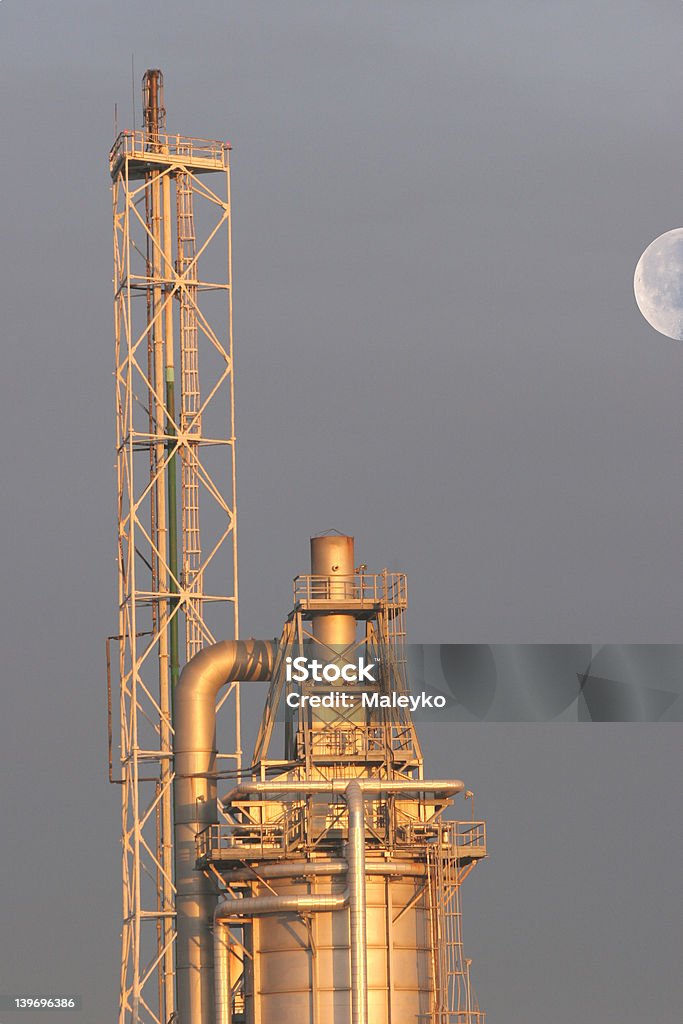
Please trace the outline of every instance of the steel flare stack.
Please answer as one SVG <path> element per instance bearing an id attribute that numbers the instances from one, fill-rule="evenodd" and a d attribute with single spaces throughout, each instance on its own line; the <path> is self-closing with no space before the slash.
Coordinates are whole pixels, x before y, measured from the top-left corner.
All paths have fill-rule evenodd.
<path id="1" fill-rule="evenodd" d="M 485 822 L 448 818 L 455 799 L 470 796 L 458 779 L 425 780 L 420 743 L 406 702 L 393 698 L 409 694 L 405 640 L 407 586 L 404 574 L 356 566 L 353 537 L 332 533 L 311 538 L 311 572 L 295 578 L 292 608 L 277 640 L 238 639 L 229 224 L 228 146 L 165 134 L 160 72 L 148 71 L 144 78 L 145 130 L 119 135 L 111 155 L 115 210 L 120 616 L 119 656 L 120 780 L 123 796 L 123 915 L 120 1024 L 485 1024 L 472 990 L 461 930 L 460 884 L 486 853 Z M 194 204 L 200 198 L 214 204 L 218 223 L 209 238 L 227 228 L 228 284 L 200 280 L 199 259 L 205 248 L 194 229 Z M 264 711 L 249 765 L 241 765 L 239 684 L 268 683 Z M 228 305 L 228 334 L 221 343 L 199 304 L 213 289 Z M 203 447 L 215 448 L 228 464 L 229 496 L 221 494 L 205 466 Z M 205 433 L 205 411 L 223 387 L 222 409 L 230 436 Z M 203 182 L 208 172 L 219 172 L 228 184 L 224 200 Z M 208 546 L 199 533 L 200 494 L 203 522 L 216 532 Z M 227 545 L 213 590 L 205 577 Z M 209 625 L 208 611 L 218 608 L 217 626 Z M 181 466 L 180 494 L 175 486 L 176 462 Z M 182 369 L 175 380 L 175 349 Z M 183 643 L 185 668 L 177 671 Z M 174 193 L 177 218 L 169 216 Z"/>

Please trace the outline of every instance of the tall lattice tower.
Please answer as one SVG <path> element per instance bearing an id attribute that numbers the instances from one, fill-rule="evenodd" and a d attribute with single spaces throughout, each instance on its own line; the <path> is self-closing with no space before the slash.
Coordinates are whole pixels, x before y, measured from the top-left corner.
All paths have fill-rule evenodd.
<path id="1" fill-rule="evenodd" d="M 110 153 L 113 201 L 116 430 L 118 501 L 118 637 L 118 676 L 119 778 L 122 800 L 122 940 L 120 1024 L 169 1024 L 175 1013 L 174 975 L 175 897 L 173 870 L 173 702 L 180 665 L 218 637 L 238 636 L 237 555 L 229 144 L 167 133 L 161 71 L 148 70 L 143 77 L 143 129 L 120 132 Z M 223 744 L 228 767 L 240 767 L 239 683 L 232 683 L 223 699 Z"/>

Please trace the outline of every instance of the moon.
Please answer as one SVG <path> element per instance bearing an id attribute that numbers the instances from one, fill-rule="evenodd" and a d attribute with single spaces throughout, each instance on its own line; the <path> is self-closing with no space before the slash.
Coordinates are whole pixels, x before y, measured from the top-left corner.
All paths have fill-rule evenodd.
<path id="1" fill-rule="evenodd" d="M 683 228 L 676 228 L 659 236 L 646 248 L 637 264 L 634 277 L 634 290 L 636 302 L 643 316 L 655 330 L 674 340 L 683 340 Z"/>

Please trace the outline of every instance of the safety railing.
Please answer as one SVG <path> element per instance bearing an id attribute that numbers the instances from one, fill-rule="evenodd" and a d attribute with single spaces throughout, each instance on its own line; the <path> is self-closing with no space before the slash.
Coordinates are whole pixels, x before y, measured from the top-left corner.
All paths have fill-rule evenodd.
<path id="1" fill-rule="evenodd" d="M 230 144 L 226 142 L 187 137 L 176 134 L 159 133 L 153 136 L 143 130 L 121 131 L 113 144 L 109 157 L 110 167 L 112 171 L 125 156 L 143 160 L 149 157 L 166 156 L 181 158 L 189 163 L 214 164 L 217 170 L 224 169 L 228 167 Z"/>
<path id="2" fill-rule="evenodd" d="M 448 821 L 440 823 L 439 827 L 441 831 L 441 840 L 445 845 L 450 846 L 459 851 L 475 851 L 480 854 L 486 851 L 486 821 Z"/>
<path id="3" fill-rule="evenodd" d="M 375 727 L 359 726 L 344 726 L 334 722 L 328 726 L 310 731 L 311 754 L 316 757 L 360 757 L 377 755 L 383 753 L 386 745 L 383 731 Z M 305 733 L 300 729 L 297 733 L 297 750 L 305 754 Z"/>
<path id="4" fill-rule="evenodd" d="M 410 846 L 439 843 L 445 850 L 449 850 L 459 857 L 483 857 L 486 853 L 486 821 L 457 821 L 419 822 L 412 819 L 401 821 L 397 828 L 397 838 L 400 842 Z"/>
<path id="5" fill-rule="evenodd" d="M 287 807 L 284 813 L 272 820 L 262 822 L 247 820 L 210 825 L 195 836 L 197 858 L 211 860 L 221 853 L 229 855 L 232 850 L 236 856 L 248 851 L 250 855 L 262 856 L 269 852 L 275 851 L 290 852 L 299 846 L 304 836 L 305 807 Z"/>
<path id="6" fill-rule="evenodd" d="M 264 804 L 254 801 L 235 812 L 235 821 L 209 825 L 196 835 L 196 855 L 199 861 L 250 855 L 261 856 L 275 852 L 287 854 L 309 843 L 318 844 L 332 826 L 343 831 L 347 828 L 345 804 L 340 800 L 331 800 L 327 809 L 317 801 L 280 805 L 279 813 L 273 814 L 273 804 Z M 406 816 L 387 799 L 366 801 L 366 823 L 369 841 L 386 843 L 395 848 L 426 849 L 440 848 L 442 855 L 461 861 L 480 859 L 486 856 L 486 823 L 482 821 L 434 821 L 422 822 Z"/>
<path id="7" fill-rule="evenodd" d="M 417 1017 L 418 1024 L 485 1024 L 486 1020 L 486 1012 L 479 1010 L 469 1010 L 453 1011 L 436 1009 L 431 1011 L 418 1014 Z"/>
<path id="8" fill-rule="evenodd" d="M 323 575 L 299 575 L 294 580 L 294 605 L 318 601 L 358 602 L 362 605 L 376 606 L 380 604 L 387 604 L 404 608 L 407 604 L 407 578 L 403 573 L 388 573 Z"/>

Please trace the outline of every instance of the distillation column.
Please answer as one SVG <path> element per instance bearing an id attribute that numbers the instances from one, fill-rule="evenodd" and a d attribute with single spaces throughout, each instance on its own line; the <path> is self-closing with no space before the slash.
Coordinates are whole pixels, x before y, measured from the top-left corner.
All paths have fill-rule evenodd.
<path id="1" fill-rule="evenodd" d="M 465 787 L 459 780 L 423 780 L 419 748 L 391 750 L 391 730 L 380 730 L 370 711 L 353 712 L 354 731 L 385 737 L 389 747 L 368 756 L 369 744 L 315 743 L 325 733 L 349 729 L 348 713 L 298 714 L 301 758 L 278 761 L 268 757 L 268 736 L 251 778 L 236 784 L 222 800 L 227 822 L 218 826 L 210 764 L 204 752 L 213 742 L 212 701 L 196 696 L 231 677 L 225 666 L 235 652 L 218 644 L 192 660 L 183 673 L 183 764 L 194 777 L 175 785 L 189 816 L 176 835 L 176 857 L 187 858 L 178 896 L 180 948 L 201 953 L 178 976 L 182 1024 L 254 1024 L 403 1024 L 407 1021 L 434 1024 L 482 1024 L 479 1012 L 466 1012 L 458 991 L 465 974 L 458 915 L 448 910 L 464 876 L 485 853 L 484 823 L 443 821 L 442 814 Z M 403 613 L 406 581 L 398 574 L 355 573 L 352 538 L 332 536 L 312 539 L 312 574 L 295 580 L 296 602 L 277 647 L 252 640 L 259 653 L 252 669 L 243 664 L 241 678 L 271 679 L 270 706 L 284 693 L 283 662 L 294 634 L 305 640 L 307 651 L 330 665 L 353 664 L 360 650 L 372 653 L 380 623 L 388 636 L 387 617 Z M 189 868 L 194 831 L 196 862 L 194 883 Z M 204 978 L 213 977 L 214 1001 L 210 1003 Z M 355 689 L 351 682 L 345 692 L 359 696 L 367 684 Z M 365 641 L 357 638 L 359 620 L 365 622 Z M 179 911 L 187 906 L 187 933 Z M 302 690 L 314 695 L 315 685 L 302 684 Z M 383 679 L 377 687 L 391 687 L 392 679 Z M 208 911 L 213 906 L 213 937 Z M 331 689 L 322 683 L 317 696 Z"/>

